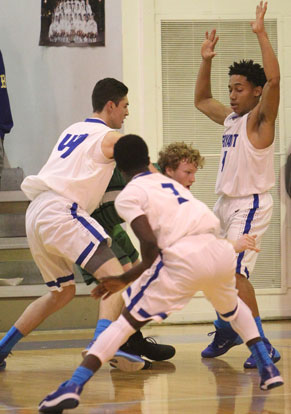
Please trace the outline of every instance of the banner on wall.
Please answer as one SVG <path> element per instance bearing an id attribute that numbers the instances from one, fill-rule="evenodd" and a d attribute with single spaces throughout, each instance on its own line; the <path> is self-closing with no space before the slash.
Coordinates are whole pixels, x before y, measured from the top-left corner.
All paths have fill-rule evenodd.
<path id="1" fill-rule="evenodd" d="M 77 47 L 90 46 L 105 46 L 105 19 L 104 4 L 105 0 L 41 0 L 41 28 L 39 46 L 73 46 Z"/>

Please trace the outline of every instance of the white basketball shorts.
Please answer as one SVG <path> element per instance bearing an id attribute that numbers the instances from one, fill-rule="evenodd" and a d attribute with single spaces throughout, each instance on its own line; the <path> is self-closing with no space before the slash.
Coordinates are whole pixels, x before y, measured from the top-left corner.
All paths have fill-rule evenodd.
<path id="1" fill-rule="evenodd" d="M 100 243 L 104 240 L 108 240 L 109 245 L 111 240 L 101 225 L 96 222 L 86 211 L 82 209 L 75 203 L 59 195 L 52 191 L 47 191 L 42 193 L 31 202 L 26 213 L 26 231 L 29 245 L 33 258 L 39 269 L 47 286 L 52 290 L 62 291 L 62 286 L 74 284 L 73 264 L 75 263 L 84 267 L 95 251 Z"/>
<path id="2" fill-rule="evenodd" d="M 221 196 L 217 201 L 214 207 L 214 212 L 220 220 L 221 230 L 221 236 L 234 241 L 238 239 L 244 234 L 257 235 L 256 242 L 257 247 L 260 247 L 261 240 L 263 235 L 266 231 L 271 220 L 273 205 L 273 200 L 271 194 L 267 192 L 266 193 L 237 198 L 233 198 L 225 196 Z M 258 255 L 255 251 L 247 250 L 244 252 L 237 254 L 237 259 L 236 272 L 243 275 L 248 278 L 251 274 L 255 266 Z"/>
<path id="3" fill-rule="evenodd" d="M 202 234 L 204 235 L 189 236 L 185 237 L 170 247 L 163 250 L 162 254 L 151 267 L 147 270 L 122 293 L 127 308 L 134 318 L 140 321 L 151 320 L 162 321 L 173 311 L 182 309 L 190 300 L 197 291 L 203 291 L 206 297 L 220 314 L 226 314 L 233 311 L 237 305 L 237 292 L 235 286 L 235 252 L 232 245 L 225 240 L 216 238 L 213 234 Z"/>

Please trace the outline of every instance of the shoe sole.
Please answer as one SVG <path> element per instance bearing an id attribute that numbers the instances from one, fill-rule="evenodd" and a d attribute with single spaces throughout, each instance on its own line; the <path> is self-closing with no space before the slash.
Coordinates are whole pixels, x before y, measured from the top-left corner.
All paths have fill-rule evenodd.
<path id="1" fill-rule="evenodd" d="M 79 400 L 74 397 L 67 397 L 67 398 L 61 401 L 56 405 L 52 406 L 44 405 L 43 407 L 39 407 L 39 412 L 44 413 L 56 413 L 54 414 L 61 413 L 65 409 L 71 409 L 76 408 L 79 404 Z"/>
<path id="2" fill-rule="evenodd" d="M 120 371 L 131 372 L 141 370 L 145 367 L 146 363 L 146 361 L 139 357 L 125 353 L 119 350 L 109 362 L 110 366 L 122 370 Z"/>
<path id="3" fill-rule="evenodd" d="M 261 390 L 266 391 L 280 386 L 284 384 L 284 383 L 283 379 L 279 376 L 278 376 L 271 378 L 264 383 L 265 384 L 260 385 Z"/>
<path id="4" fill-rule="evenodd" d="M 281 358 L 281 356 L 279 355 L 277 356 L 275 356 L 272 358 L 271 359 L 273 363 L 277 363 Z M 258 367 L 255 365 L 250 365 L 244 364 L 244 368 L 247 369 L 255 369 Z"/>

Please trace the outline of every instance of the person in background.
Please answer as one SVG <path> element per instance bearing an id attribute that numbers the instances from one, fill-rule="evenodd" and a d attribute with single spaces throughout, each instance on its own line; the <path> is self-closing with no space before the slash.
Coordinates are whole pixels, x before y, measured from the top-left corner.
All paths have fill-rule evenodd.
<path id="1" fill-rule="evenodd" d="M 1 181 L 2 173 L 4 166 L 4 155 L 5 157 L 4 148 L 4 138 L 5 134 L 9 133 L 13 126 L 13 121 L 11 111 L 8 94 L 4 63 L 1 51 L 0 49 L 0 109 L 0 167 L 0 191 L 1 189 Z"/>

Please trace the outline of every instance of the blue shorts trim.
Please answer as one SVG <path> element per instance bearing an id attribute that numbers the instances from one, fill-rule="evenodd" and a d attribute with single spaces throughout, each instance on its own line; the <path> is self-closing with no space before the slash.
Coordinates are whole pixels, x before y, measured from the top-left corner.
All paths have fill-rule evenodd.
<path id="1" fill-rule="evenodd" d="M 83 216 L 79 216 L 77 213 L 78 205 L 77 203 L 73 203 L 71 209 L 71 214 L 73 218 L 78 220 L 96 239 L 100 242 L 104 241 L 105 239 L 102 234 L 99 233 L 97 229 L 90 224 Z M 82 263 L 95 246 L 94 242 L 90 242 L 90 243 L 84 250 L 80 255 L 76 261 L 76 264 L 81 265 Z"/>
<path id="2" fill-rule="evenodd" d="M 259 207 L 259 195 L 254 193 L 253 198 L 254 196 L 253 203 L 253 207 L 250 209 L 247 217 L 243 234 L 248 234 L 251 228 L 251 225 L 255 215 L 256 211 Z M 241 272 L 241 263 L 244 256 L 245 252 L 241 252 L 238 256 L 236 269 L 236 273 L 240 274 Z M 248 279 L 249 277 L 249 272 L 247 268 L 247 267 L 244 268 L 245 272 L 247 276 Z"/>
<path id="3" fill-rule="evenodd" d="M 145 311 L 144 309 L 140 308 L 138 312 L 138 314 L 142 316 L 144 318 L 149 319 L 155 315 L 152 315 Z M 162 318 L 160 319 L 165 319 L 169 316 L 166 313 L 162 312 L 158 314 L 154 314 L 157 315 L 158 315 Z"/>
<path id="4" fill-rule="evenodd" d="M 60 277 L 55 281 L 51 281 L 46 283 L 47 286 L 50 287 L 55 287 L 53 286 L 60 288 L 62 283 L 65 283 L 71 280 L 74 280 L 74 274 L 71 274 L 71 275 Z"/>
<path id="5" fill-rule="evenodd" d="M 142 297 L 144 294 L 144 292 L 153 281 L 156 280 L 162 267 L 164 266 L 164 264 L 161 260 L 157 265 L 154 273 L 147 282 L 144 286 L 142 286 L 140 291 L 133 297 L 130 303 L 127 307 L 128 311 L 131 311 L 133 308 Z M 131 290 L 129 291 L 130 288 L 127 289 L 127 294 L 131 293 Z"/>

